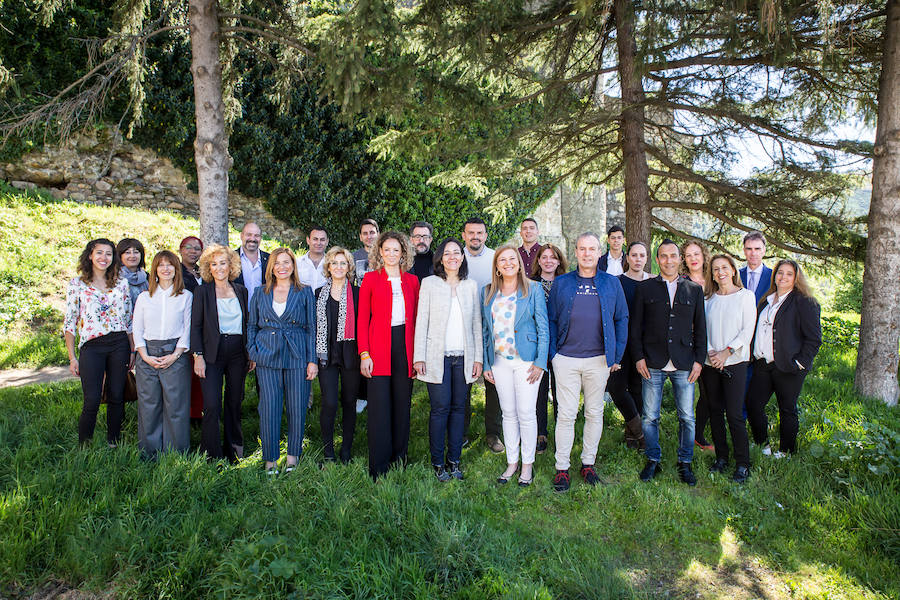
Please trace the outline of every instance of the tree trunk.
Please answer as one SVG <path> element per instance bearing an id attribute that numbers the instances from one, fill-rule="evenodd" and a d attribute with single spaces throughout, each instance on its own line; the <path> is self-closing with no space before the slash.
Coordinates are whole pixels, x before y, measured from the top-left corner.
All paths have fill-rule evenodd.
<path id="1" fill-rule="evenodd" d="M 629 241 L 640 241 L 651 244 L 651 213 L 648 182 L 649 174 L 644 142 L 644 127 L 645 115 L 643 103 L 645 98 L 641 76 L 636 63 L 636 44 L 634 34 L 634 10 L 631 0 L 615 0 L 616 39 L 618 54 L 618 69 L 624 110 L 620 119 L 620 140 L 624 165 L 624 183 L 626 218 L 626 236 Z"/>
<path id="2" fill-rule="evenodd" d="M 222 87 L 222 68 L 219 56 L 219 29 L 217 0 L 189 0 L 189 16 L 192 57 L 191 66 L 195 100 L 196 137 L 194 144 L 199 193 L 200 217 L 200 234 L 205 244 L 215 243 L 228 245 L 228 175 L 232 162 L 228 149 L 228 138 L 225 126 Z"/>
<path id="3" fill-rule="evenodd" d="M 878 119 L 874 151 L 873 185 L 868 224 L 868 240 L 864 276 L 860 336 L 855 383 L 856 388 L 862 395 L 879 398 L 891 406 L 898 403 L 898 341 L 900 337 L 900 288 L 897 275 L 900 271 L 900 0 L 889 0 L 885 35 L 881 78 L 878 99 Z"/>

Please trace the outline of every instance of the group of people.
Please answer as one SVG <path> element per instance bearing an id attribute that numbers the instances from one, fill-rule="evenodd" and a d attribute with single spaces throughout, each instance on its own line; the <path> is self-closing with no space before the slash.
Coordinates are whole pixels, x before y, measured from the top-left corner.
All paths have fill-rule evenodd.
<path id="1" fill-rule="evenodd" d="M 447 237 L 432 250 L 433 227 L 425 221 L 413 222 L 408 234 L 380 230 L 375 220 L 365 219 L 359 228 L 360 250 L 329 247 L 327 230 L 312 226 L 307 237 L 308 252 L 298 257 L 287 247 L 263 253 L 260 228 L 253 222 L 243 226 L 240 248 L 204 244 L 194 235 L 181 240 L 178 256 L 167 249 L 157 253 L 146 271 L 144 247 L 136 239 L 90 241 L 80 256 L 77 276 L 69 283 L 64 328 L 72 373 L 81 377 L 84 401 L 78 429 L 81 443 L 91 439 L 102 398 L 107 402 L 107 442 L 113 447 L 120 441 L 125 380 L 133 367 L 137 392 L 139 448 L 149 457 L 166 450 L 188 451 L 191 420 L 201 423 L 201 450 L 213 459 L 241 460 L 244 448 L 240 417 L 246 376 L 255 370 L 262 456 L 268 475 L 294 471 L 302 453 L 311 382 L 318 377 L 321 394 L 320 421 L 324 460 L 348 462 L 352 455 L 358 402 L 367 405 L 368 471 L 374 479 L 407 462 L 413 380 L 423 380 L 428 390 L 430 458 L 437 480 L 464 479 L 460 453 L 469 440 L 471 385 L 483 377 L 485 389 L 485 442 L 492 451 L 506 454 L 506 467 L 496 481 L 531 485 L 535 456 L 549 449 L 548 404 L 553 390 L 555 491 L 568 490 L 576 421 L 583 396 L 584 415 L 579 474 L 589 486 L 599 482 L 596 464 L 607 392 L 623 416 L 626 445 L 643 450 L 647 459 L 639 478 L 648 482 L 660 472 L 659 417 L 665 379 L 671 380 L 678 417 L 677 473 L 684 483 L 696 485 L 692 464 L 694 445 L 716 450 L 712 472 L 723 472 L 729 463 L 726 421 L 736 462 L 732 480 L 744 483 L 751 471 L 746 419 L 764 454 L 779 457 L 796 451 L 798 396 L 822 340 L 818 307 L 795 260 L 779 260 L 773 271 L 764 265 L 765 239 L 761 232 L 749 232 L 742 241 L 748 265 L 739 269 L 730 254 L 711 254 L 696 240 L 679 246 L 666 238 L 654 250 L 659 276 L 649 274 L 650 247 L 640 240 L 627 244 L 620 226 L 607 231 L 607 252 L 596 233 L 581 234 L 575 242 L 575 268 L 569 271 L 564 253 L 554 244 L 540 244 L 537 222 L 529 217 L 520 224 L 522 244 L 488 248 L 486 223 L 476 217 L 465 222 L 461 239 Z M 780 450 L 770 449 L 765 408 L 773 393 L 779 403 Z M 287 421 L 286 459 L 279 467 L 283 415 Z M 341 409 L 341 448 L 335 450 L 334 429 Z M 702 435 L 707 420 L 711 425 L 713 446 Z M 701 387 L 694 421 L 694 383 Z"/>

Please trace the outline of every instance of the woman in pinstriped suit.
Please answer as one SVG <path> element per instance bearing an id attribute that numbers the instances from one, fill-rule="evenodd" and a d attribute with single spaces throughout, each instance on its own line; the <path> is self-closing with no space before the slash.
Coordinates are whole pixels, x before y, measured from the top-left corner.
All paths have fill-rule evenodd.
<path id="1" fill-rule="evenodd" d="M 277 475 L 282 408 L 285 407 L 288 418 L 288 439 L 285 473 L 293 472 L 302 450 L 310 382 L 318 373 L 315 351 L 315 302 L 310 288 L 301 284 L 296 271 L 296 258 L 288 248 L 278 248 L 270 255 L 265 279 L 266 284 L 255 291 L 249 305 L 248 348 L 250 359 L 256 363 L 260 392 L 259 405 L 261 442 L 267 475 Z"/>

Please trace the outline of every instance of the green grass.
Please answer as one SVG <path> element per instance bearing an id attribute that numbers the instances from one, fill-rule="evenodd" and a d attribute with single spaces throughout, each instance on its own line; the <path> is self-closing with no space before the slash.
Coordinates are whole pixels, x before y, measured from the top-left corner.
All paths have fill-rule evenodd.
<path id="1" fill-rule="evenodd" d="M 165 211 L 156 213 L 122 207 L 104 207 L 54 199 L 49 193 L 41 191 L 19 191 L 0 181 L 0 368 L 35 367 L 68 363 L 61 332 L 66 283 L 76 274 L 77 260 L 87 241 L 99 237 L 106 237 L 115 242 L 124 237 L 134 237 L 142 241 L 146 249 L 148 265 L 156 251 L 167 248 L 176 250 L 181 238 L 199 233 L 199 221 Z M 268 250 L 281 244 L 275 240 L 265 239 L 262 246 Z M 238 231 L 230 229 L 231 246 L 239 245 Z"/>
<path id="2" fill-rule="evenodd" d="M 135 446 L 134 406 L 127 407 L 126 442 L 117 452 L 105 449 L 102 413 L 93 447 L 77 448 L 75 426 L 82 396 L 76 383 L 0 390 L 0 582 L 0 594 L 30 589 L 52 580 L 90 591 L 111 590 L 120 597 L 196 598 L 716 598 L 896 598 L 900 593 L 899 413 L 878 403 L 860 399 L 852 391 L 853 351 L 826 345 L 809 380 L 802 400 L 800 454 L 789 460 L 764 459 L 754 447 L 752 477 L 744 487 L 705 473 L 712 456 L 697 456 L 698 487 L 690 489 L 677 482 L 673 468 L 676 419 L 669 399 L 662 418 L 664 473 L 651 484 L 638 482 L 641 456 L 623 447 L 620 416 L 608 405 L 598 462 L 605 485 L 588 489 L 576 474 L 569 494 L 552 493 L 553 454 L 538 456 L 535 485 L 527 489 L 493 483 L 505 460 L 487 451 L 480 439 L 463 453 L 466 481 L 438 484 L 430 473 L 427 444 L 427 399 L 422 385 L 415 388 L 410 465 L 373 485 L 366 475 L 365 418 L 360 420 L 353 464 L 322 469 L 317 407 L 308 420 L 306 450 L 298 473 L 268 481 L 262 472 L 253 386 L 249 384 L 243 417 L 246 449 L 253 455 L 239 465 L 219 470 L 195 454 L 164 456 L 157 465 L 141 461 Z"/>

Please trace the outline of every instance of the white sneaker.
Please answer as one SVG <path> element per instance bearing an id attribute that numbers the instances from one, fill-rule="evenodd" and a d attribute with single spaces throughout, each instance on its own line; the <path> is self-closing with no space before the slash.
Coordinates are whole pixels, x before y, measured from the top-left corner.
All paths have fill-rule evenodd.
<path id="1" fill-rule="evenodd" d="M 761 453 L 765 456 L 772 456 L 773 453 L 771 448 L 768 444 L 762 449 Z"/>
<path id="2" fill-rule="evenodd" d="M 359 415 L 360 414 L 364 411 L 367 405 L 367 401 L 362 399 L 358 399 L 356 402 L 356 411 Z"/>

